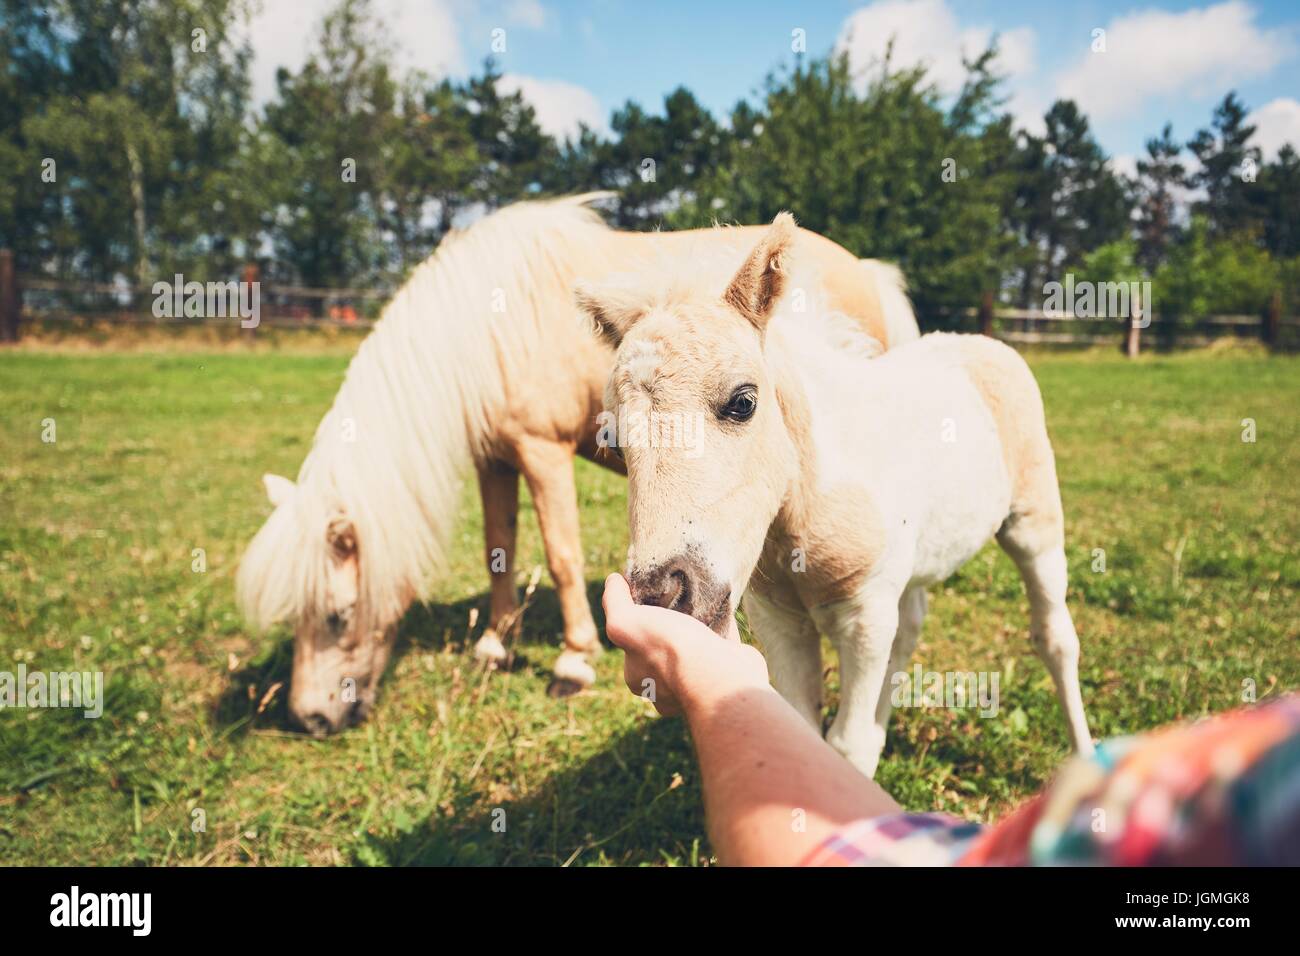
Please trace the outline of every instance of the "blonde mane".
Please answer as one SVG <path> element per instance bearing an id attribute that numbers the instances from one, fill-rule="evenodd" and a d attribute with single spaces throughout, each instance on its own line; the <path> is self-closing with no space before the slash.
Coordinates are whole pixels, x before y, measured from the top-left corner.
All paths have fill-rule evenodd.
<path id="1" fill-rule="evenodd" d="M 320 610 L 330 557 L 325 531 L 332 514 L 342 511 L 355 529 L 360 564 L 357 624 L 368 630 L 397 619 L 412 599 L 424 596 L 432 575 L 444 567 L 462 479 L 473 461 L 487 454 L 484 441 L 508 391 L 506 384 L 542 352 L 544 331 L 558 302 L 568 307 L 574 257 L 609 230 L 587 204 L 608 194 L 595 193 L 504 208 L 447 239 L 397 292 L 351 362 L 335 401 L 320 423 L 290 496 L 282 501 L 249 546 L 236 582 L 245 618 L 259 631 L 279 620 L 306 617 Z"/>

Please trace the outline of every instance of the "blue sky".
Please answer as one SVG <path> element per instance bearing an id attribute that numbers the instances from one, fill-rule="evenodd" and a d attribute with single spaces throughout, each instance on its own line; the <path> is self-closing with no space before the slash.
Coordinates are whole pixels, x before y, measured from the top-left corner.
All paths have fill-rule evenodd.
<path id="1" fill-rule="evenodd" d="M 1025 0 L 906 0 L 791 2 L 568 0 L 371 0 L 399 44 L 399 62 L 438 74 L 462 75 L 477 70 L 495 40 L 506 48 L 494 56 L 508 83 L 533 101 L 545 126 L 562 135 L 580 120 L 604 127 L 612 110 L 630 98 L 653 110 L 676 85 L 688 86 L 716 115 L 724 116 L 739 98 L 756 95 L 767 73 L 793 62 L 792 31 L 802 29 L 810 55 L 846 48 L 855 66 L 865 71 L 893 36 L 899 62 L 928 62 L 942 87 L 952 87 L 960 78 L 960 54 L 982 48 L 994 34 L 1001 37 L 1011 110 L 1031 128 L 1054 98 L 1065 95 L 1078 99 L 1090 115 L 1103 146 L 1125 167 L 1167 120 L 1184 140 L 1207 122 L 1212 108 L 1228 89 L 1237 89 L 1260 127 L 1259 143 L 1269 155 L 1285 140 L 1300 146 L 1300 5 L 1293 0 L 1227 0 L 1209 3 L 1090 0 L 1036 3 Z M 264 96 L 276 64 L 298 65 L 315 22 L 331 0 L 264 0 L 265 12 L 253 25 L 256 82 Z"/>

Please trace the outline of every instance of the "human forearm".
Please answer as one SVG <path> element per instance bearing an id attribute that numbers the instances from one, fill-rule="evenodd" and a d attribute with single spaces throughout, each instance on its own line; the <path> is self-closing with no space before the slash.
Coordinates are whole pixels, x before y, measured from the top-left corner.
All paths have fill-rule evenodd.
<path id="1" fill-rule="evenodd" d="M 728 638 L 721 638 L 691 617 L 665 608 L 634 605 L 626 581 L 618 574 L 607 578 L 604 602 L 609 639 L 625 650 L 624 677 L 633 693 L 646 694 L 662 714 L 686 714 L 700 761 L 710 834 L 721 861 L 733 865 L 795 865 L 839 826 L 861 818 L 898 811 L 895 802 L 832 749 L 771 687 L 765 661 L 756 649 L 741 642 L 733 624 Z"/>
<path id="2" fill-rule="evenodd" d="M 711 840 L 721 862 L 728 865 L 782 866 L 796 864 L 836 829 L 856 819 L 899 811 L 898 806 L 880 787 L 857 772 L 815 732 L 771 687 L 719 696 L 699 691 L 684 700 L 685 714 L 692 733 L 700 765 Z"/>

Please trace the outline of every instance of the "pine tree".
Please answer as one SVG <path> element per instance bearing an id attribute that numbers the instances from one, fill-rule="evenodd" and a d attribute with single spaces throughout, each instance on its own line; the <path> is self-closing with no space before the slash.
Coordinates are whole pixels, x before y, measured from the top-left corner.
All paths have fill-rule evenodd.
<path id="1" fill-rule="evenodd" d="M 1171 124 L 1166 124 L 1160 136 L 1147 139 L 1146 156 L 1137 162 L 1137 261 L 1149 274 L 1154 272 L 1165 259 L 1170 245 L 1178 236 L 1178 228 L 1175 219 L 1181 192 L 1186 188 L 1186 166 L 1181 162 L 1182 144 L 1173 139 Z"/>
<path id="2" fill-rule="evenodd" d="M 1300 256 L 1300 155 L 1290 143 L 1282 145 L 1277 157 L 1263 168 L 1257 184 L 1256 198 L 1257 214 L 1264 222 L 1263 237 L 1266 248 L 1277 258 L 1284 259 Z"/>
<path id="3" fill-rule="evenodd" d="M 1194 205 L 1194 211 L 1205 217 L 1212 237 L 1225 236 L 1259 226 L 1258 214 L 1251 193 L 1258 176 L 1261 159 L 1260 149 L 1248 144 L 1256 128 L 1246 123 L 1247 109 L 1231 91 L 1215 109 L 1210 127 L 1199 131 L 1188 144 L 1200 167 L 1191 178 L 1191 184 L 1204 190 L 1205 198 Z"/>
<path id="4" fill-rule="evenodd" d="M 1087 252 L 1121 237 L 1128 227 L 1129 205 L 1123 182 L 1110 169 L 1106 155 L 1091 132 L 1088 120 L 1073 101 L 1061 100 L 1053 104 L 1044 117 L 1045 131 L 1042 137 L 1022 133 L 1016 164 L 1017 197 L 1015 223 L 1024 243 L 1025 257 L 1021 283 L 1021 298 L 1026 307 L 1035 303 L 1042 285 L 1068 263 L 1080 262 Z"/>

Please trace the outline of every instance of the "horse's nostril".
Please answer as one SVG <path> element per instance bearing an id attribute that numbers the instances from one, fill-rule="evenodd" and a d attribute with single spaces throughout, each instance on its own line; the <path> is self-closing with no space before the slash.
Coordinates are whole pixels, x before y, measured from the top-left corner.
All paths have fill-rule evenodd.
<path id="1" fill-rule="evenodd" d="M 318 713 L 312 713 L 301 719 L 301 723 L 303 727 L 311 736 L 319 738 L 324 737 L 329 735 L 333 729 L 331 724 L 327 718 L 322 714 Z"/>
<path id="2" fill-rule="evenodd" d="M 685 572 L 679 568 L 669 574 L 669 585 L 665 590 L 665 597 L 669 598 L 663 606 L 675 610 L 682 606 L 689 606 L 690 598 L 690 587 L 689 580 Z"/>
<path id="3" fill-rule="evenodd" d="M 658 569 L 646 575 L 633 577 L 633 600 L 639 604 L 660 607 L 690 613 L 691 589 L 688 573 L 680 567 L 675 567 L 670 570 Z"/>
<path id="4" fill-rule="evenodd" d="M 730 617 L 730 583 L 724 580 L 718 580 L 703 563 L 686 554 L 648 569 L 633 569 L 628 578 L 634 602 L 638 604 L 661 607 L 694 617 L 720 633 L 725 633 Z"/>

